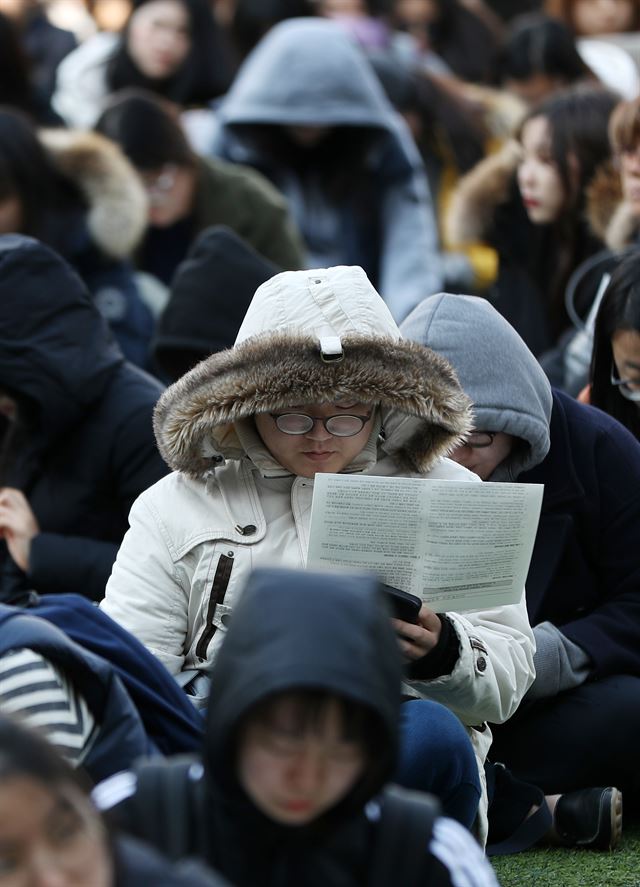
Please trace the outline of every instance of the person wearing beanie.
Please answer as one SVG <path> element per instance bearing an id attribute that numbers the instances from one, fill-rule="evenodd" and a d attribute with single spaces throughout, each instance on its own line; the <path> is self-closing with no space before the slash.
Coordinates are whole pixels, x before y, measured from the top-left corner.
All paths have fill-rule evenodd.
<path id="1" fill-rule="evenodd" d="M 166 390 L 154 413 L 158 447 L 174 473 L 141 495 L 130 514 L 130 525 L 107 588 L 104 609 L 155 653 L 175 675 L 191 669 L 210 670 L 249 571 L 268 562 L 300 568 L 306 564 L 315 473 L 347 473 L 476 481 L 472 473 L 445 458 L 469 430 L 469 404 L 448 363 L 430 350 L 403 340 L 389 310 L 360 267 L 339 267 L 277 274 L 257 288 L 232 348 L 208 357 Z M 424 743 L 433 740 L 447 714 L 467 728 L 454 738 L 446 731 L 454 784 L 468 779 L 466 764 L 459 769 L 469 733 L 480 767 L 491 740 L 484 721 L 502 722 L 513 713 L 532 679 L 532 637 L 523 603 L 465 614 L 436 614 L 423 604 L 419 625 L 398 624 L 408 668 L 408 695 L 414 698 L 403 706 L 404 732 L 416 738 L 405 773 L 411 787 L 430 788 L 440 776 Z M 468 784 L 456 815 L 471 826 L 477 810 L 476 786 Z M 460 803 L 451 796 L 446 811 Z M 483 838 L 483 802 L 479 817 Z"/>
<path id="2" fill-rule="evenodd" d="M 452 887 L 463 883 L 469 887 L 498 887 L 495 877 L 476 842 L 458 823 L 439 815 L 431 798 L 393 792 L 408 817 L 389 835 L 389 784 L 397 763 L 402 659 L 379 583 L 373 575 L 261 567 L 250 574 L 212 671 L 212 687 L 201 763 L 143 763 L 102 783 L 94 791 L 94 800 L 121 829 L 156 846 L 177 860 L 188 857 L 207 863 L 238 887 L 339 887 L 389 886 L 391 876 L 403 887 Z M 157 802 L 170 782 L 175 786 L 173 807 L 163 807 Z"/>
<path id="3" fill-rule="evenodd" d="M 519 710 L 504 724 L 496 727 L 492 758 L 505 763 L 517 777 L 541 787 L 546 794 L 577 791 L 593 785 L 618 786 L 631 799 L 639 797 L 634 726 L 640 726 L 640 559 L 636 537 L 640 518 L 640 444 L 621 424 L 599 410 L 580 404 L 561 391 L 552 389 L 542 369 L 519 335 L 486 300 L 474 297 L 438 293 L 421 303 L 401 326 L 404 335 L 448 358 L 473 403 L 474 433 L 451 456 L 485 480 L 545 484 L 542 511 L 526 585 L 527 605 L 536 640 L 536 677 Z"/>
<path id="4" fill-rule="evenodd" d="M 158 320 L 151 348 L 152 361 L 160 376 L 170 383 L 174 382 L 201 360 L 216 352 L 232 347 L 246 311 L 256 289 L 279 270 L 261 256 L 231 230 L 223 226 L 214 226 L 203 231 L 193 244 L 185 260 L 179 265 L 171 284 L 169 300 Z"/>

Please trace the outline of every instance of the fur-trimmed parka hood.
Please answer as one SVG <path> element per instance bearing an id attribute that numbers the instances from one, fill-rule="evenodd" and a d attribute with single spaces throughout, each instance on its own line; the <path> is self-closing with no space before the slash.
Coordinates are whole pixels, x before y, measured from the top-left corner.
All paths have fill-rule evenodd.
<path id="1" fill-rule="evenodd" d="M 248 453 L 239 426 L 254 415 L 296 404 L 335 401 L 347 397 L 365 403 L 379 404 L 383 429 L 377 442 L 380 449 L 408 470 L 423 473 L 453 449 L 470 428 L 470 404 L 448 362 L 426 347 L 403 339 L 388 309 L 359 266 L 279 273 L 259 287 L 250 305 L 233 348 L 211 355 L 166 390 L 156 407 L 154 425 L 159 448 L 170 467 L 197 479 L 226 459 L 240 459 Z"/>
<path id="2" fill-rule="evenodd" d="M 521 153 L 521 146 L 514 138 L 504 144 L 500 150 L 482 160 L 469 172 L 461 178 L 453 194 L 444 220 L 446 241 L 454 245 L 471 244 L 486 239 L 491 229 L 497 208 L 509 199 Z"/>
<path id="3" fill-rule="evenodd" d="M 60 172 L 74 182 L 84 197 L 88 205 L 87 224 L 92 240 L 101 251 L 112 258 L 121 259 L 130 256 L 140 242 L 147 225 L 147 196 L 139 177 L 119 147 L 104 137 L 96 133 L 60 129 L 40 130 L 39 137 Z"/>
<path id="4" fill-rule="evenodd" d="M 587 190 L 587 211 L 589 223 L 594 233 L 612 250 L 621 251 L 631 244 L 640 234 L 640 218 L 628 202 L 624 199 L 619 172 L 610 161 L 599 168 Z"/>

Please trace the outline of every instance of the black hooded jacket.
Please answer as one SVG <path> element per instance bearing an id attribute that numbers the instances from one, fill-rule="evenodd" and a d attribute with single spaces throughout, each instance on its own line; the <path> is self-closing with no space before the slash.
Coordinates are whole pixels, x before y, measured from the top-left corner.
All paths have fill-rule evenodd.
<path id="1" fill-rule="evenodd" d="M 23 574 L 13 562 L 4 544 L 1 557 L 0 600 L 16 603 L 28 588 L 41 592 L 74 592 L 100 600 L 127 523 L 128 512 L 137 495 L 165 474 L 167 469 L 156 450 L 152 429 L 152 410 L 162 390 L 159 383 L 124 359 L 107 326 L 76 273 L 53 251 L 32 238 L 18 235 L 0 237 L 0 387 L 18 402 L 21 419 L 19 426 L 5 420 L 2 428 L 0 485 L 22 490 L 42 530 L 31 543 L 29 575 Z"/>
<path id="2" fill-rule="evenodd" d="M 237 887 L 364 887 L 372 882 L 376 861 L 376 800 L 395 767 L 400 706 L 401 666 L 398 644 L 375 577 L 340 573 L 304 572 L 275 568 L 254 570 L 230 621 L 228 632 L 213 669 L 203 766 L 192 766 L 183 778 L 191 783 L 186 804 L 190 814 L 167 829 L 167 842 L 160 841 L 160 830 L 150 824 L 160 800 L 143 790 L 144 769 L 138 771 L 137 792 L 122 801 L 116 796 L 118 777 L 98 788 L 100 806 L 115 806 L 110 814 L 121 828 L 165 846 L 172 843 L 171 856 L 195 856 L 205 860 Z M 322 690 L 367 707 L 372 715 L 373 754 L 362 776 L 343 799 L 307 826 L 280 825 L 259 812 L 237 780 L 235 754 L 238 726 L 254 707 L 272 695 L 299 689 Z M 439 887 L 452 884 L 449 870 L 428 851 L 424 840 L 424 885 Z M 181 846 L 176 846 L 175 835 L 182 830 Z M 167 800 L 167 809 L 177 809 Z"/>

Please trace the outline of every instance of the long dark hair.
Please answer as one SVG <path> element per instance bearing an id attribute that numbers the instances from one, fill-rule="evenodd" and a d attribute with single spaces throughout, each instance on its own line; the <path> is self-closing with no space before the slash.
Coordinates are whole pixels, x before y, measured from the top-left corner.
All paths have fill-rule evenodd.
<path id="1" fill-rule="evenodd" d="M 437 14 L 435 18 L 427 27 L 430 46 L 449 66 L 456 75 L 465 81 L 486 83 L 490 81 L 494 65 L 494 57 L 498 43 L 497 36 L 479 16 L 472 12 L 456 0 L 436 0 Z"/>
<path id="2" fill-rule="evenodd" d="M 29 62 L 21 44 L 18 31 L 14 22 L 5 15 L 0 12 L 0 104 L 5 104 L 19 108 L 26 111 L 32 111 L 33 98 L 30 77 Z"/>
<path id="3" fill-rule="evenodd" d="M 179 0 L 187 11 L 190 24 L 191 47 L 184 62 L 174 74 L 162 80 L 151 79 L 143 74 L 130 56 L 128 48 L 128 31 L 132 16 L 148 0 L 139 0 L 134 5 L 115 52 L 108 62 L 106 76 L 110 93 L 130 86 L 151 90 L 181 105 L 202 104 L 226 92 L 231 80 L 230 56 L 221 32 L 216 23 L 207 0 Z"/>
<path id="4" fill-rule="evenodd" d="M 22 213 L 22 223 L 20 232 L 48 242 L 47 219 L 49 211 L 68 209 L 75 206 L 82 207 L 85 203 L 77 187 L 56 168 L 50 156 L 38 138 L 35 128 L 28 117 L 15 109 L 0 106 L 0 200 L 16 197 L 20 201 Z"/>
<path id="5" fill-rule="evenodd" d="M 622 396 L 617 386 L 611 385 L 611 372 L 613 365 L 612 339 L 617 330 L 640 331 L 640 251 L 634 249 L 626 252 L 612 275 L 598 312 L 595 326 L 591 368 L 591 403 L 611 415 L 627 427 L 640 440 L 640 403 L 630 401 Z"/>
<path id="6" fill-rule="evenodd" d="M 617 95 L 599 86 L 579 84 L 551 96 L 535 107 L 525 116 L 520 128 L 520 135 L 525 124 L 534 118 L 543 117 L 548 123 L 550 134 L 550 149 L 552 161 L 557 170 L 567 197 L 565 207 L 552 227 L 550 242 L 554 251 L 554 270 L 550 281 L 546 281 L 551 324 L 555 334 L 559 334 L 567 325 L 564 297 L 567 282 L 572 272 L 580 262 L 596 251 L 599 245 L 589 233 L 585 218 L 585 205 L 586 189 L 597 169 L 611 154 L 607 131 L 609 118 L 619 99 Z"/>
<path id="7" fill-rule="evenodd" d="M 559 79 L 563 84 L 568 85 L 582 79 L 593 78 L 593 73 L 579 55 L 574 36 L 568 26 L 563 22 L 548 16 L 536 14 L 519 16 L 511 24 L 497 55 L 497 82 L 506 80 L 525 81 L 539 74 Z"/>
<path id="8" fill-rule="evenodd" d="M 84 794 L 88 793 L 90 786 L 88 781 L 80 771 L 75 771 L 56 749 L 42 736 L 11 718 L 0 714 L 0 781 L 16 777 L 33 778 L 51 791 L 69 784 L 73 786 Z"/>

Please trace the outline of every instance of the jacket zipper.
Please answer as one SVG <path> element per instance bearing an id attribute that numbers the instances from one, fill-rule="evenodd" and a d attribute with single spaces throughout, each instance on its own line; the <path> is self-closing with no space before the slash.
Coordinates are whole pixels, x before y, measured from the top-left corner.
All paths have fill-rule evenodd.
<path id="1" fill-rule="evenodd" d="M 223 603 L 229 583 L 233 566 L 233 555 L 230 551 L 229 555 L 222 554 L 219 559 L 212 585 L 207 614 L 205 628 L 196 646 L 196 656 L 202 661 L 206 660 L 207 649 L 210 642 L 217 629 L 214 623 L 214 618 L 218 603 Z"/>

